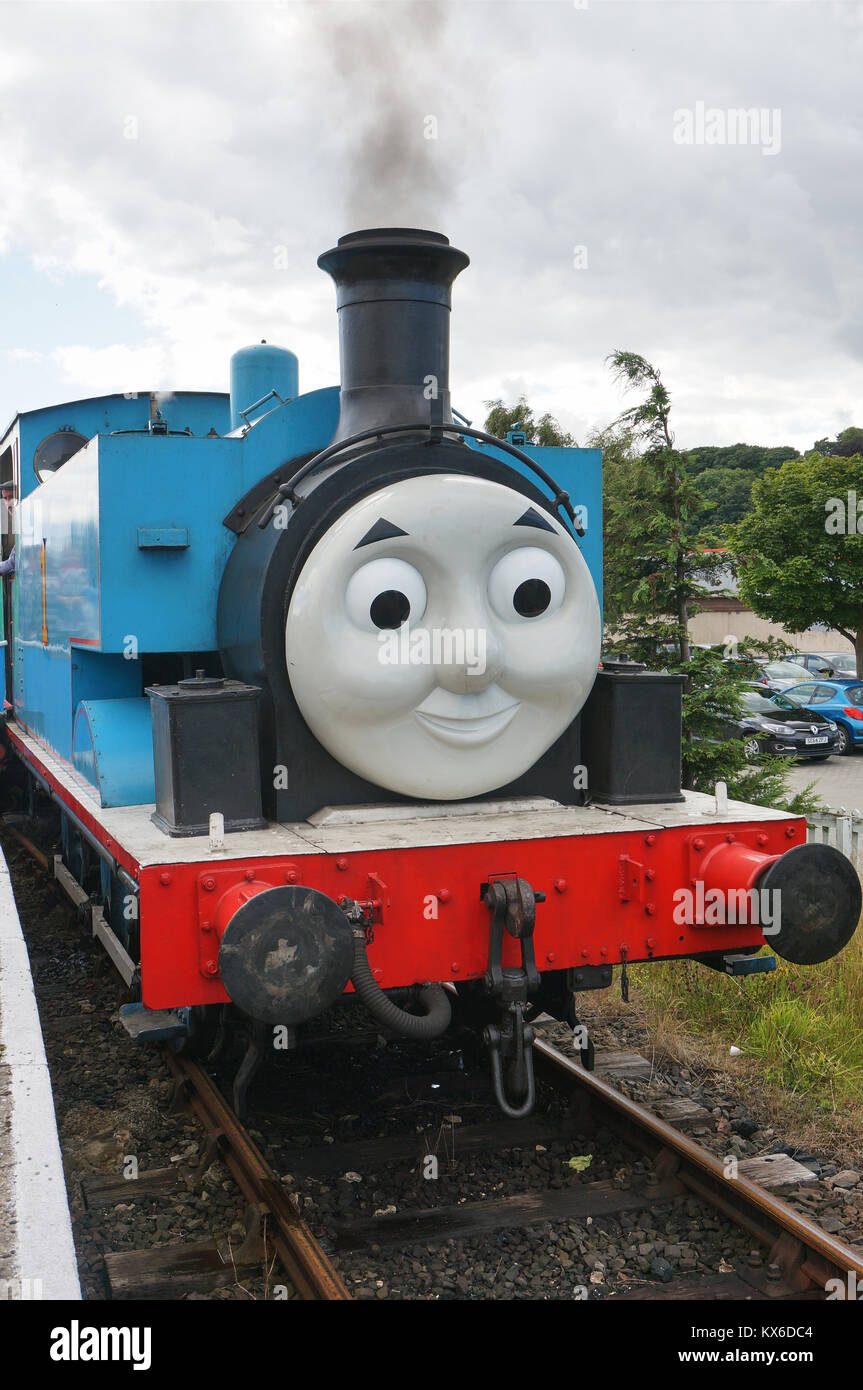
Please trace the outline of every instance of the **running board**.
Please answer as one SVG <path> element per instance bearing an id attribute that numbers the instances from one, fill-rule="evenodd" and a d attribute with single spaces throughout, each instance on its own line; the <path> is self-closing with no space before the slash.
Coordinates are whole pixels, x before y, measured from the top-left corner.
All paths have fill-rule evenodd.
<path id="1" fill-rule="evenodd" d="M 105 919 L 101 908 L 92 904 L 88 895 L 62 862 L 62 856 L 56 854 L 53 858 L 54 877 L 76 907 L 89 909 L 91 921 L 92 936 L 100 942 L 127 986 L 131 986 L 138 973 L 138 968 L 122 944 Z"/>

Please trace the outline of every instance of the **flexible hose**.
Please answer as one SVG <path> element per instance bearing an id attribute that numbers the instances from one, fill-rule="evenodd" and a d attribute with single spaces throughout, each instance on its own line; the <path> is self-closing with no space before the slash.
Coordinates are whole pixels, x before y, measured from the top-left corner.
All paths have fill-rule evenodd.
<path id="1" fill-rule="evenodd" d="M 451 1021 L 451 1007 L 447 993 L 440 984 L 424 984 L 417 994 L 425 1013 L 418 1015 L 408 1013 L 393 1002 L 377 984 L 367 959 L 364 929 L 354 929 L 354 942 L 353 966 L 350 978 L 359 999 L 378 1022 L 397 1034 L 416 1040 L 428 1040 L 443 1035 Z"/>

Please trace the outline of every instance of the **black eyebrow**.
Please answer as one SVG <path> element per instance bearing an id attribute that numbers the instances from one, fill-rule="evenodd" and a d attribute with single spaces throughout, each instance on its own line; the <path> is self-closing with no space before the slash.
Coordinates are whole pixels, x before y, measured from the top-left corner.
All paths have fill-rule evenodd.
<path id="1" fill-rule="evenodd" d="M 516 526 L 527 526 L 547 531 L 556 534 L 554 527 L 532 507 L 527 509 L 524 513 L 514 524 Z"/>
<path id="2" fill-rule="evenodd" d="M 358 549 L 375 542 L 400 536 L 405 536 L 409 534 L 381 516 L 353 549 Z"/>

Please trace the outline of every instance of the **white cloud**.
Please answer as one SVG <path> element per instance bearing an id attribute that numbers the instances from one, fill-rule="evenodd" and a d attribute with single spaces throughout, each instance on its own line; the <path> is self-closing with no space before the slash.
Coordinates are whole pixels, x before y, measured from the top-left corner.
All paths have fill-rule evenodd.
<path id="1" fill-rule="evenodd" d="M 14 348 L 6 351 L 4 354 L 5 359 L 11 362 L 39 364 L 45 360 L 45 354 L 37 350 L 25 348 Z"/>
<path id="2" fill-rule="evenodd" d="M 72 394 L 145 387 L 225 387 L 229 352 L 262 336 L 298 351 L 304 389 L 334 381 L 338 365 L 332 287 L 315 266 L 316 256 L 359 218 L 394 224 L 415 220 L 446 231 L 474 261 L 454 288 L 453 381 L 455 402 L 476 420 L 485 398 L 521 389 L 580 436 L 617 413 L 624 403 L 603 364 L 616 346 L 640 351 L 661 366 L 673 394 L 680 443 L 752 441 L 803 445 L 848 423 L 863 384 L 860 156 L 863 132 L 847 108 L 858 81 L 863 33 L 857 6 L 591 3 L 585 10 L 561 3 L 447 5 L 374 3 L 11 6 L 4 10 L 4 50 L 0 63 L 0 249 L 24 250 L 60 290 L 71 271 L 95 276 L 104 296 L 134 314 L 141 327 L 135 342 L 88 344 L 87 322 L 69 321 L 64 342 L 19 343 L 19 349 L 48 352 Z M 697 103 L 781 109 L 782 152 L 768 160 L 752 147 L 681 147 L 672 140 L 674 110 Z M 573 268 L 573 246 L 587 247 L 588 269 Z M 422 136 L 428 115 L 437 119 L 438 140 Z"/>

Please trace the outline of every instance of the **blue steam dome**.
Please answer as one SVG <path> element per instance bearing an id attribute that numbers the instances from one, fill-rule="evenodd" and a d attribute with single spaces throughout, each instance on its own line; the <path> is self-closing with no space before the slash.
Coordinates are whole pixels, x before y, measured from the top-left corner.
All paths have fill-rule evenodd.
<path id="1" fill-rule="evenodd" d="M 293 352 L 263 341 L 241 349 L 232 355 L 230 362 L 230 401 L 232 430 L 248 422 L 243 419 L 241 412 L 246 412 L 269 396 L 269 409 L 279 404 L 273 392 L 283 401 L 295 398 L 298 393 L 298 359 Z"/>

